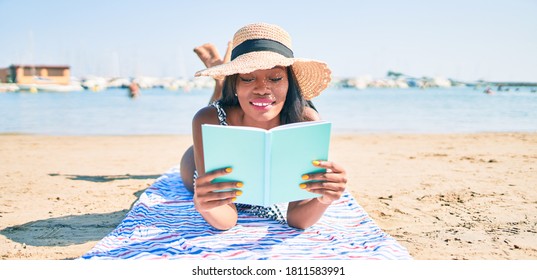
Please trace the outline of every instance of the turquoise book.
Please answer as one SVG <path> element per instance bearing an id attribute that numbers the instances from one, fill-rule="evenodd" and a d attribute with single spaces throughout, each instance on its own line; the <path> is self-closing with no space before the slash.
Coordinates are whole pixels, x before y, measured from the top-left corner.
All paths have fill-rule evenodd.
<path id="1" fill-rule="evenodd" d="M 282 203 L 318 197 L 318 194 L 311 193 L 298 187 L 304 180 L 300 177 L 305 174 L 324 171 L 325 169 L 317 167 L 312 164 L 312 160 L 327 160 L 330 141 L 331 123 L 326 121 L 311 121 L 282 125 L 269 130 L 251 127 L 214 125 L 206 124 L 202 125 L 202 135 L 205 169 L 208 172 L 218 169 L 229 167 L 233 169 L 231 173 L 217 178 L 214 182 L 237 181 L 243 182 L 244 187 L 235 189 L 243 191 L 242 195 L 237 197 L 236 203 L 267 206 L 277 203 Z"/>

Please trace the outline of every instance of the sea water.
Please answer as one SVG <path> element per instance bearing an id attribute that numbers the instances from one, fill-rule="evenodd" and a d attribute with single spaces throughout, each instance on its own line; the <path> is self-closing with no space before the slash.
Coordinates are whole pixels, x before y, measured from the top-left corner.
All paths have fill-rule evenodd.
<path id="1" fill-rule="evenodd" d="M 537 94 L 527 89 L 504 91 L 489 95 L 483 93 L 483 89 L 464 88 L 416 89 L 367 89 L 363 90 L 330 88 L 313 100 L 323 119 L 330 120 L 333 124 L 333 132 L 338 134 L 351 133 L 463 133 L 486 132 L 537 132 Z M 66 93 L 0 93 L 0 133 L 21 133 L 55 135 L 136 135 L 159 134 L 191 134 L 191 119 L 200 107 L 206 106 L 212 91 L 211 89 L 194 89 L 190 91 L 157 89 L 144 89 L 139 97 L 130 99 L 126 89 L 108 89 L 100 92 L 85 91 Z"/>

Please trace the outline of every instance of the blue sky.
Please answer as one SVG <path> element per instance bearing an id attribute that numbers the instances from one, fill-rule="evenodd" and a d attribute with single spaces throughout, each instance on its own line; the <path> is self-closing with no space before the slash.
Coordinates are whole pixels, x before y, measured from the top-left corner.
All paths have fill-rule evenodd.
<path id="1" fill-rule="evenodd" d="M 226 43 L 241 26 L 254 22 L 267 22 L 280 25 L 292 35 L 295 56 L 327 61 L 335 76 L 344 77 L 365 76 L 382 77 L 390 70 L 417 76 L 443 77 L 471 81 L 480 79 L 496 81 L 537 81 L 537 0 L 485 1 L 480 0 L 420 1 L 415 0 L 399 1 L 346 1 L 338 0 L 324 1 L 280 0 L 258 1 L 175 1 L 153 0 L 149 1 L 59 0 L 40 1 L 18 0 L 0 0 L 0 14 L 3 22 L 0 40 L 0 68 L 14 64 L 67 64 L 71 66 L 73 75 L 133 76 L 137 75 L 156 76 L 192 77 L 194 72 L 204 67 L 191 49 L 208 41 L 215 43 L 223 54 Z"/>

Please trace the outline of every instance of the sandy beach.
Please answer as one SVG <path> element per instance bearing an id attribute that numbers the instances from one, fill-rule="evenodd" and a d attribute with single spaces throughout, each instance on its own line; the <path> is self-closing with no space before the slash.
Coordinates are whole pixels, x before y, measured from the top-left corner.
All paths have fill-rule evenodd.
<path id="1" fill-rule="evenodd" d="M 334 135 L 332 141 L 330 158 L 347 168 L 349 181 L 348 188 L 377 224 L 406 247 L 415 259 L 437 260 L 468 259 L 480 260 L 489 259 L 512 260 L 537 259 L 537 133 L 483 133 L 479 134 L 418 135 L 383 134 L 377 135 Z M 14 135 L 0 135 L 0 259 L 74 259 L 80 257 L 117 226 L 140 194 L 161 174 L 179 163 L 182 153 L 191 143 L 191 136 L 97 136 L 93 137 Z"/>

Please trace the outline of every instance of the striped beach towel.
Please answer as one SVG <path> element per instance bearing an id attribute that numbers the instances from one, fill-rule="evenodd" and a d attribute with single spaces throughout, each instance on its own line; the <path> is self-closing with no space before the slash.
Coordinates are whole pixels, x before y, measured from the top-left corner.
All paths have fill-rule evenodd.
<path id="1" fill-rule="evenodd" d="M 319 222 L 305 230 L 299 230 L 270 219 L 257 217 L 249 213 L 239 213 L 238 224 L 230 230 L 224 231 L 217 230 L 208 225 L 194 208 L 191 195 L 183 186 L 178 168 L 173 168 L 155 181 L 142 195 L 115 230 L 101 240 L 88 252 L 80 258 L 85 259 L 185 259 L 258 260 L 268 259 L 275 260 L 356 259 L 411 259 L 407 250 L 394 239 L 380 229 L 348 192 L 330 206 Z"/>

